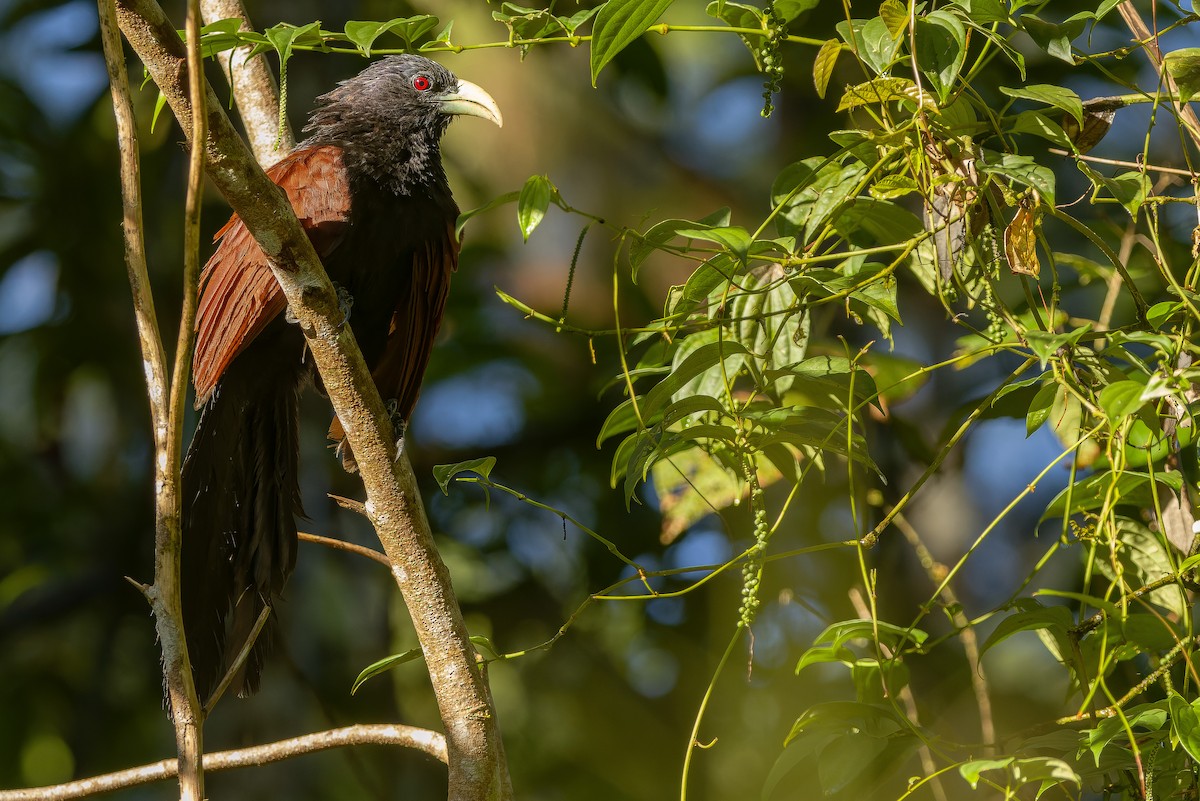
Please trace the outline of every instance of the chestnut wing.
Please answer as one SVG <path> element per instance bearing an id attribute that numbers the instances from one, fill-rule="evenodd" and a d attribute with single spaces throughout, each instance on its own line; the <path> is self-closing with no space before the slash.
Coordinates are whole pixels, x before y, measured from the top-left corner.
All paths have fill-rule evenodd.
<path id="1" fill-rule="evenodd" d="M 269 267 L 268 259 L 236 213 L 215 237 L 218 247 L 204 268 L 200 280 L 196 328 L 197 338 L 193 365 L 197 408 L 207 401 L 229 364 L 286 306 L 286 300 Z M 327 256 L 340 242 L 349 223 L 350 192 L 347 174 L 338 147 L 329 145 L 296 150 L 268 170 L 266 175 L 283 189 L 320 258 Z"/>

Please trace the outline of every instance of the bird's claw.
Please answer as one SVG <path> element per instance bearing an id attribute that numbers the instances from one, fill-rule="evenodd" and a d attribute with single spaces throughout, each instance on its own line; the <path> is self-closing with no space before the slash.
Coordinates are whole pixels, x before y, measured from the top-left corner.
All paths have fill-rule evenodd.
<path id="1" fill-rule="evenodd" d="M 386 410 L 395 435 L 398 449 L 405 436 L 408 422 L 401 414 L 399 404 L 397 399 L 388 399 L 385 403 L 385 410 Z"/>
<path id="2" fill-rule="evenodd" d="M 284 319 L 289 324 L 299 324 L 299 318 L 293 313 L 290 304 L 285 308 Z"/>
<path id="3" fill-rule="evenodd" d="M 337 297 L 339 310 L 342 312 L 342 319 L 339 324 L 339 328 L 344 327 L 350 318 L 352 307 L 355 300 L 348 289 L 335 282 L 333 282 Z"/>

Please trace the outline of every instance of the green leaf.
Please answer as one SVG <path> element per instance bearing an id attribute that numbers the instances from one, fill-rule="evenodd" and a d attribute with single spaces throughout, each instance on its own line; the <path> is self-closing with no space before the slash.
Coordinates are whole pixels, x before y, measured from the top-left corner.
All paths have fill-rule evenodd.
<path id="1" fill-rule="evenodd" d="M 456 475 L 466 472 L 474 472 L 484 478 L 488 478 L 496 463 L 495 457 L 488 456 L 446 465 L 438 465 L 433 468 L 433 474 L 443 493 L 448 495 L 448 484 Z"/>
<path id="2" fill-rule="evenodd" d="M 1037 164 L 1032 157 L 1012 154 L 1002 154 L 994 151 L 984 150 L 985 159 L 980 161 L 977 165 L 981 172 L 1006 177 L 1018 183 L 1035 189 L 1041 196 L 1043 201 L 1049 205 L 1055 205 L 1055 175 L 1048 167 Z"/>
<path id="3" fill-rule="evenodd" d="M 542 220 L 545 215 L 555 188 L 546 175 L 534 175 L 527 180 L 519 194 L 518 203 L 518 221 L 523 240 L 527 242 L 530 235 Z"/>
<path id="4" fill-rule="evenodd" d="M 733 445 L 738 433 L 731 425 L 692 424 L 680 430 L 660 434 L 662 426 L 634 435 L 635 446 L 628 456 L 625 471 L 624 490 L 627 504 L 631 500 L 639 482 L 644 480 L 651 467 L 663 460 L 688 450 L 694 443 L 700 442 L 710 445 L 715 442 L 722 442 L 726 448 Z"/>
<path id="5" fill-rule="evenodd" d="M 1154 330 L 1159 330 L 1176 314 L 1185 307 L 1181 301 L 1162 301 L 1155 304 L 1149 308 L 1146 315 L 1147 321 Z"/>
<path id="6" fill-rule="evenodd" d="M 893 174 L 888 174 L 876 181 L 869 189 L 872 196 L 881 199 L 891 199 L 920 191 L 920 187 L 914 179 L 907 175 Z"/>
<path id="7" fill-rule="evenodd" d="M 980 657 L 993 647 L 1017 633 L 1025 631 L 1048 631 L 1060 647 L 1060 652 L 1069 653 L 1069 628 L 1075 623 L 1070 610 L 1063 606 L 1046 607 L 1039 605 L 1027 611 L 1018 612 L 1002 620 L 987 639 L 980 650 Z"/>
<path id="8" fill-rule="evenodd" d="M 645 32 L 665 12 L 674 0 L 608 0 L 599 10 L 593 28 L 590 55 L 591 83 L 595 88 L 599 73 L 617 54 Z"/>
<path id="9" fill-rule="evenodd" d="M 1146 198 L 1152 193 L 1152 189 L 1149 177 L 1144 173 L 1139 171 L 1125 171 L 1105 180 L 1104 184 L 1130 215 L 1136 218 L 1137 213 L 1145 202 Z"/>
<path id="10" fill-rule="evenodd" d="M 1009 15 L 1005 5 L 1001 0 L 954 0 L 953 5 L 963 8 L 971 20 L 978 25 L 985 25 L 995 22 L 1008 22 Z"/>
<path id="11" fill-rule="evenodd" d="M 1131 380 L 1119 380 L 1103 388 L 1099 396 L 1099 403 L 1100 407 L 1111 421 L 1115 423 L 1135 412 L 1143 406 L 1142 393 L 1145 388 L 1144 384 Z"/>
<path id="12" fill-rule="evenodd" d="M 1189 704 L 1176 690 L 1171 690 L 1168 698 L 1168 702 L 1172 728 L 1180 743 L 1194 761 L 1200 762 L 1200 699 Z"/>
<path id="13" fill-rule="evenodd" d="M 1131 589 L 1141 588 L 1153 582 L 1175 574 L 1174 557 L 1161 535 L 1155 533 L 1139 521 L 1118 515 L 1117 536 L 1121 546 L 1118 553 L 1120 575 L 1108 561 L 1098 565 L 1099 571 L 1109 578 Z M 1148 601 L 1176 615 L 1183 615 L 1188 605 L 1180 586 L 1171 583 L 1140 597 L 1143 602 Z M 1167 633 L 1160 622 L 1158 632 L 1150 632 L 1154 637 Z M 1141 634 L 1145 639 L 1146 631 L 1137 632 L 1131 629 L 1132 634 Z"/>
<path id="14" fill-rule="evenodd" d="M 568 17 L 555 17 L 556 21 L 561 24 L 569 35 L 575 35 L 577 28 L 593 16 L 599 10 L 600 6 L 583 9 Z"/>
<path id="15" fill-rule="evenodd" d="M 910 79 L 899 77 L 878 77 L 864 83 L 847 87 L 835 111 L 841 112 L 868 105 L 886 104 L 892 102 L 907 102 L 915 104 L 919 96 L 916 85 Z"/>
<path id="16" fill-rule="evenodd" d="M 158 120 L 163 109 L 166 105 L 167 101 L 165 94 L 159 91 L 156 98 L 155 105 L 152 117 L 150 129 L 153 134 Z"/>
<path id="17" fill-rule="evenodd" d="M 241 32 L 242 19 L 236 17 L 217 20 L 201 27 L 201 58 L 211 58 L 219 53 L 241 45 L 249 38 L 259 36 L 256 32 L 251 31 Z M 186 31 L 179 31 L 181 39 L 186 39 Z"/>
<path id="18" fill-rule="evenodd" d="M 716 289 L 732 278 L 737 269 L 733 257 L 726 252 L 715 255 L 697 268 L 682 286 L 673 286 L 669 292 L 666 312 L 667 316 L 689 313 Z"/>
<path id="19" fill-rule="evenodd" d="M 829 39 L 823 43 L 816 56 L 814 64 L 814 86 L 819 97 L 824 99 L 838 59 L 843 47 L 836 39 Z"/>
<path id="20" fill-rule="evenodd" d="M 753 241 L 748 231 L 744 228 L 737 226 L 724 226 L 722 227 L 682 228 L 675 232 L 679 236 L 717 243 L 735 255 L 741 262 L 745 263 L 751 245 Z"/>
<path id="21" fill-rule="evenodd" d="M 748 351 L 738 342 L 731 340 L 707 340 L 698 333 L 685 340 L 685 344 L 694 339 L 698 344 L 690 348 L 680 348 L 670 374 L 651 389 L 646 395 L 642 404 L 643 419 L 649 419 L 665 408 L 672 397 L 678 395 L 713 394 L 697 391 L 697 387 L 688 387 L 696 378 L 716 367 L 724 360 L 731 377 Z M 714 331 L 705 333 L 718 334 Z"/>
<path id="22" fill-rule="evenodd" d="M 920 235 L 923 230 L 921 222 L 913 213 L 890 201 L 860 196 L 856 196 L 843 208 L 838 210 L 833 221 L 836 230 L 852 244 L 863 246 L 900 244 Z"/>
<path id="23" fill-rule="evenodd" d="M 779 14 L 785 23 L 790 23 L 802 13 L 817 7 L 821 0 L 775 0 L 774 6 L 777 14 Z"/>
<path id="24" fill-rule="evenodd" d="M 455 226 L 455 237 L 461 240 L 462 232 L 467 222 L 473 217 L 498 207 L 518 200 L 522 192 L 514 190 L 494 198 L 483 205 L 474 209 L 461 213 L 457 219 Z"/>
<path id="25" fill-rule="evenodd" d="M 1058 384 L 1051 382 L 1042 386 L 1037 392 L 1029 406 L 1026 418 L 1027 437 L 1031 435 L 1044 424 L 1049 417 L 1056 397 L 1061 388 Z"/>
<path id="26" fill-rule="evenodd" d="M 876 760 L 880 758 L 887 746 L 889 740 L 882 738 L 844 736 L 834 740 L 823 749 L 817 763 L 817 774 L 821 792 L 827 797 L 843 792 L 858 778 L 871 768 Z"/>
<path id="27" fill-rule="evenodd" d="M 1071 41 L 1082 33 L 1086 20 L 1081 18 L 1072 18 L 1061 24 L 1053 24 L 1044 21 L 1031 13 L 1018 17 L 1019 26 L 1025 30 L 1037 45 L 1049 55 L 1075 66 L 1074 57 L 1071 50 Z"/>
<path id="28" fill-rule="evenodd" d="M 1083 103 L 1077 94 L 1071 90 L 1060 86 L 1041 84 L 1035 84 L 1016 88 L 1000 87 L 1000 91 L 1012 98 L 1019 99 L 1026 99 L 1052 106 L 1057 108 L 1072 116 L 1081 126 L 1083 123 Z"/>
<path id="29" fill-rule="evenodd" d="M 894 38 L 899 36 L 907 27 L 909 16 L 907 6 L 899 0 L 884 0 L 879 9 L 879 15 Z"/>
<path id="30" fill-rule="evenodd" d="M 654 489 L 659 501 L 659 510 L 663 517 L 660 535 L 661 542 L 670 543 L 700 519 L 738 503 L 748 495 L 749 487 L 740 470 L 731 470 L 709 454 L 703 446 L 693 446 L 653 465 L 651 472 Z M 782 478 L 783 474 L 762 454 L 756 454 L 755 461 L 759 486 L 767 486 Z"/>
<path id="31" fill-rule="evenodd" d="M 1081 732 L 1084 736 L 1084 742 L 1081 747 L 1085 747 L 1091 751 L 1097 767 L 1101 765 L 1101 753 L 1114 739 L 1126 737 L 1125 721 L 1131 729 L 1141 728 L 1150 731 L 1157 731 L 1167 724 L 1169 704 L 1168 698 L 1153 703 L 1138 705 L 1127 710 L 1124 714 L 1124 720 L 1120 717 L 1112 717 L 1100 721 L 1096 728 Z"/>
<path id="32" fill-rule="evenodd" d="M 1030 110 L 1026 110 L 1019 113 L 1009 130 L 1012 133 L 1026 133 L 1035 135 L 1047 140 L 1065 149 L 1071 150 L 1073 146 L 1071 140 L 1060 125 L 1041 112 Z"/>
<path id="33" fill-rule="evenodd" d="M 944 10 L 936 10 L 917 17 L 914 35 L 916 42 L 917 61 L 925 75 L 929 77 L 937 91 L 940 101 L 944 103 L 949 99 L 966 57 L 966 30 L 962 23 L 955 15 Z"/>
<path id="34" fill-rule="evenodd" d="M 307 44 L 312 44 L 320 42 L 320 22 L 312 22 L 302 26 L 296 26 L 285 23 L 265 30 L 264 35 L 279 54 L 281 64 L 286 63 L 291 56 L 293 47 L 296 43 Z"/>
<path id="35" fill-rule="evenodd" d="M 763 268 L 756 268 L 733 296 L 731 309 L 738 340 L 747 346 L 755 356 L 761 373 L 801 361 L 806 354 L 811 323 L 806 307 L 797 296 L 793 288 L 785 279 L 784 269 L 776 264 Z M 791 382 L 784 379 L 778 388 L 785 391 Z"/>
<path id="36" fill-rule="evenodd" d="M 895 57 L 900 40 L 893 36 L 884 20 L 879 16 L 866 21 L 861 20 L 841 21 L 836 26 L 837 32 L 870 69 L 877 75 L 885 74 Z"/>
<path id="37" fill-rule="evenodd" d="M 1119 504 L 1142 507 L 1153 507 L 1153 495 L 1151 477 L 1148 473 L 1126 470 L 1119 474 L 1104 472 L 1089 476 L 1064 489 L 1051 501 L 1043 515 L 1042 520 L 1063 516 L 1067 511 L 1066 505 L 1069 497 L 1071 514 L 1101 507 L 1105 502 L 1115 502 Z M 1159 471 L 1154 474 L 1155 483 L 1162 489 L 1177 493 L 1183 485 L 1182 476 L 1176 471 Z"/>
<path id="38" fill-rule="evenodd" d="M 1060 349 L 1073 349 L 1081 339 L 1091 333 L 1092 325 L 1089 323 L 1078 327 L 1069 332 L 1053 333 L 1037 330 L 1028 331 L 1024 336 L 1031 351 L 1039 358 L 1040 364 L 1044 368 Z"/>
<path id="39" fill-rule="evenodd" d="M 907 720 L 902 721 L 892 706 L 887 704 L 870 704 L 846 701 L 832 701 L 812 705 L 797 719 L 785 740 L 785 746 L 804 733 L 833 732 L 840 735 L 849 731 L 876 738 L 888 737 L 910 728 L 911 724 Z"/>
<path id="40" fill-rule="evenodd" d="M 728 226 L 731 218 L 730 208 L 725 207 L 697 221 L 678 219 L 668 219 L 655 224 L 631 242 L 629 255 L 633 279 L 636 283 L 638 273 L 645 260 L 657 250 L 671 250 L 666 244 L 676 238 L 680 229 L 696 229 Z M 674 248 L 675 252 L 686 253 L 688 249 L 684 247 Z"/>
<path id="41" fill-rule="evenodd" d="M 806 242 L 819 233 L 834 214 L 856 194 L 859 185 L 867 170 L 862 164 L 838 165 L 817 157 L 788 165 L 777 177 L 772 185 L 771 196 L 772 204 L 782 208 L 776 219 L 776 227 L 781 235 L 795 236 Z"/>
<path id="42" fill-rule="evenodd" d="M 914 647 L 918 649 L 928 638 L 928 634 L 920 629 L 902 627 L 882 621 L 867 619 L 855 619 L 836 623 L 826 628 L 814 641 L 814 645 L 803 654 L 795 669 L 797 674 L 810 665 L 818 662 L 843 661 L 843 657 L 839 656 L 834 661 L 826 657 L 831 653 L 837 654 L 846 653 L 852 661 L 855 656 L 844 647 L 850 640 L 864 640 L 871 643 L 877 642 L 894 652 Z"/>
<path id="43" fill-rule="evenodd" d="M 1167 53 L 1164 59 L 1164 64 L 1168 72 L 1175 81 L 1179 89 L 1181 102 L 1187 102 L 1200 91 L 1200 48 L 1183 48 Z"/>
<path id="44" fill-rule="evenodd" d="M 351 689 L 351 694 L 354 695 L 364 682 L 373 677 L 400 665 L 409 662 L 422 658 L 422 652 L 420 648 L 414 648 L 404 652 L 386 657 L 364 668 L 356 678 Z"/>
<path id="45" fill-rule="evenodd" d="M 1073 447 L 1080 437 L 1083 415 L 1082 401 L 1073 393 L 1068 392 L 1065 386 L 1060 385 L 1052 406 L 1049 421 L 1052 432 L 1065 449 Z"/>
<path id="46" fill-rule="evenodd" d="M 414 49 L 416 40 L 434 29 L 439 22 L 438 18 L 430 15 L 420 15 L 408 18 L 397 18 L 383 22 L 373 21 L 348 21 L 343 28 L 346 38 L 356 46 L 364 56 L 370 56 L 372 46 L 377 38 L 385 33 L 392 33 L 404 41 L 406 49 Z"/>
<path id="47" fill-rule="evenodd" d="M 959 766 L 959 773 L 970 785 L 972 789 L 977 789 L 978 784 L 981 773 L 991 770 L 1006 769 L 1016 758 L 1011 756 L 997 759 L 972 760 Z"/>
<path id="48" fill-rule="evenodd" d="M 767 26 L 762 9 L 754 6 L 729 0 L 714 0 L 707 5 L 705 10 L 708 15 L 723 21 L 731 27 L 764 30 Z M 761 62 L 761 46 L 759 37 L 749 37 L 738 33 L 739 38 L 747 47 L 754 59 L 756 68 L 761 70 L 763 66 Z"/>
<path id="49" fill-rule="evenodd" d="M 866 440 L 859 432 L 854 431 L 847 444 L 847 424 L 844 417 L 823 409 L 805 406 L 777 408 L 762 412 L 746 412 L 744 416 L 761 424 L 766 433 L 756 432 L 749 437 L 749 443 L 752 447 L 762 449 L 779 444 L 791 445 L 808 451 L 815 458 L 822 453 L 833 453 L 857 462 L 873 472 L 881 475 L 878 467 L 869 456 Z"/>
<path id="50" fill-rule="evenodd" d="M 1069 782 L 1079 786 L 1081 782 L 1081 778 L 1068 763 L 1061 759 L 1049 757 L 1027 757 L 1017 759 L 1011 767 L 1013 778 L 1018 785 L 1042 782 L 1043 790 L 1047 787 Z"/>

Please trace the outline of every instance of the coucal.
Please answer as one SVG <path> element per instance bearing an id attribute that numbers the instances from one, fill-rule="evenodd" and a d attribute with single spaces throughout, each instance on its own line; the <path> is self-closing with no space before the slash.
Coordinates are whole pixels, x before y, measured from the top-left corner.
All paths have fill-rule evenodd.
<path id="1" fill-rule="evenodd" d="M 458 214 L 441 161 L 440 140 L 454 114 L 474 116 L 503 124 L 496 103 L 485 91 L 426 58 L 404 55 L 381 59 L 319 98 L 304 130 L 308 137 L 266 173 L 286 194 L 332 281 L 350 295 L 348 320 L 382 397 L 394 401 L 396 413 L 406 420 L 414 407 L 460 252 L 454 230 Z M 278 600 L 297 558 L 297 514 L 303 515 L 298 484 L 297 401 L 313 372 L 300 330 L 285 319 L 286 301 L 262 251 L 236 214 L 217 234 L 218 246 L 201 275 L 193 374 L 200 419 L 183 465 L 182 601 L 186 637 L 198 693 L 206 699 L 234 661 L 264 607 Z M 274 614 L 230 686 L 242 696 L 256 691 L 274 625 Z M 329 436 L 345 440 L 336 419 Z"/>

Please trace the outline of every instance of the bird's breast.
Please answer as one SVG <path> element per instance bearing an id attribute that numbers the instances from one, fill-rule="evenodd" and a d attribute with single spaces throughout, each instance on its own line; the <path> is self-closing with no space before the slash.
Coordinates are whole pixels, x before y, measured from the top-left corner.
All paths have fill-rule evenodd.
<path id="1" fill-rule="evenodd" d="M 350 323 L 368 364 L 373 364 L 387 337 L 394 314 L 408 307 L 411 294 L 423 290 L 413 282 L 415 260 L 428 258 L 453 245 L 447 239 L 447 232 L 452 230 L 458 212 L 446 190 L 444 197 L 424 195 L 399 196 L 372 188 L 356 190 L 352 199 L 349 223 L 343 240 L 325 260 L 325 267 L 332 280 L 351 295 Z"/>

